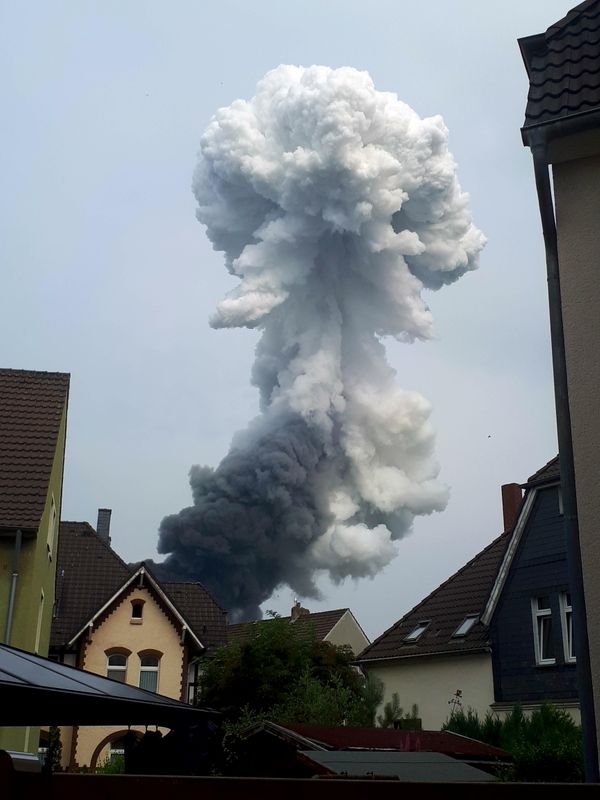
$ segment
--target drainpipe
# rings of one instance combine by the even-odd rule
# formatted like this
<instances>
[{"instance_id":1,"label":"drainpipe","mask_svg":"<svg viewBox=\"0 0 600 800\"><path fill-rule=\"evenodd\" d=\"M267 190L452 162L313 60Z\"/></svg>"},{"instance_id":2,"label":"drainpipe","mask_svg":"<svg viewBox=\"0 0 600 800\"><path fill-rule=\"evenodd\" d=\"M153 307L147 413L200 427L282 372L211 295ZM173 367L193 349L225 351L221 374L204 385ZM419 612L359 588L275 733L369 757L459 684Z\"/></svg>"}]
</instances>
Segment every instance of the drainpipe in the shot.
<instances>
[{"instance_id":1,"label":"drainpipe","mask_svg":"<svg viewBox=\"0 0 600 800\"><path fill-rule=\"evenodd\" d=\"M567 371L562 312L557 236L553 203L548 166L546 162L544 142L530 143L533 157L536 183L545 246L548 288L552 353L560 471L565 529L567 545L570 591L572 598L574 643L582 726L586 782L596 782L600 781L597 744L596 721L587 627L587 618L580 545L570 409L569 405Z\"/></svg>"},{"instance_id":2,"label":"drainpipe","mask_svg":"<svg viewBox=\"0 0 600 800\"><path fill-rule=\"evenodd\" d=\"M16 590L18 576L22 543L22 530L18 529L15 535L15 545L13 555L13 562L6 620L4 639L5 644L10 645Z\"/></svg>"}]
</instances>

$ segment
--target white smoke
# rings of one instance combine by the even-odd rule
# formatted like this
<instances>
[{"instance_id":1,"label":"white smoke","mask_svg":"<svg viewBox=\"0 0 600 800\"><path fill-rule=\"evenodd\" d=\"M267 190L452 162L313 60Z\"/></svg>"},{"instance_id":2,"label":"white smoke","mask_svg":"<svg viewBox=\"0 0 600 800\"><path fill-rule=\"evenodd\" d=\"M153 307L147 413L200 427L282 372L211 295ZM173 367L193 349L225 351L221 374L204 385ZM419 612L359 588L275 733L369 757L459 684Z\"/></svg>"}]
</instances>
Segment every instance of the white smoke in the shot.
<instances>
[{"instance_id":1,"label":"white smoke","mask_svg":"<svg viewBox=\"0 0 600 800\"><path fill-rule=\"evenodd\" d=\"M212 326L261 328L252 377L261 394L262 416L234 440L231 452L216 471L196 470L191 475L195 506L162 522L160 551L171 553L170 566L199 575L206 582L239 582L263 572L261 558L271 562L252 597L239 588L225 598L243 615L251 614L279 583L288 583L300 593L314 593L313 570L326 569L335 580L374 574L394 557L397 539L409 529L415 516L442 510L447 503L447 488L438 482L429 404L421 395L398 388L381 340L388 335L405 342L432 337L434 320L421 294L424 288L437 289L475 268L485 238L472 224L467 199L456 178L456 165L448 149L448 132L440 116L422 119L394 94L376 91L368 74L347 68L281 66L265 75L251 101L238 100L215 114L203 136L193 187L198 203L197 214L215 248L225 253L227 267L241 282L220 304L211 322ZM226 532L214 522L215 508L223 509L222 486L228 503L248 509L260 506L276 523L263 550L265 515L255 532ZM280 445L289 455L287 430L311 443L312 456L302 458L279 480L271 470ZM232 463L256 474L267 447L270 488L231 488ZM226 552L222 564L213 558L217 538ZM301 502L284 487L290 482L303 493ZM312 522L298 527L297 520L309 508ZM239 557L242 550L243 574L227 560ZM233 524L227 512L223 516L224 527ZM280 539L274 556L273 537Z\"/></svg>"}]
</instances>

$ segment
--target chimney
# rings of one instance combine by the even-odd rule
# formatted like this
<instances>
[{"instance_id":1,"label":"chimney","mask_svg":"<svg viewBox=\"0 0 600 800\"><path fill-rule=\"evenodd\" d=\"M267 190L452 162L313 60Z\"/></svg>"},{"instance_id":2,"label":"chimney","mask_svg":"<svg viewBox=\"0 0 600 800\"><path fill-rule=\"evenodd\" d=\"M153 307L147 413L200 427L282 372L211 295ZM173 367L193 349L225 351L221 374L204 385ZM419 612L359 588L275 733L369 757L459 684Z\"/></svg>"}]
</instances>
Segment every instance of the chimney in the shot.
<instances>
[{"instance_id":1,"label":"chimney","mask_svg":"<svg viewBox=\"0 0 600 800\"><path fill-rule=\"evenodd\" d=\"M309 610L301 606L300 602L296 599L291 610L291 618L292 622L303 616L307 616L310 613Z\"/></svg>"},{"instance_id":2,"label":"chimney","mask_svg":"<svg viewBox=\"0 0 600 800\"><path fill-rule=\"evenodd\" d=\"M98 511L97 526L96 531L98 536L108 545L110 545L110 525L112 509L100 508Z\"/></svg>"},{"instance_id":3,"label":"chimney","mask_svg":"<svg viewBox=\"0 0 600 800\"><path fill-rule=\"evenodd\" d=\"M516 522L522 499L522 493L521 486L516 483L505 484L501 486L504 527L505 532L511 530Z\"/></svg>"}]
</instances>

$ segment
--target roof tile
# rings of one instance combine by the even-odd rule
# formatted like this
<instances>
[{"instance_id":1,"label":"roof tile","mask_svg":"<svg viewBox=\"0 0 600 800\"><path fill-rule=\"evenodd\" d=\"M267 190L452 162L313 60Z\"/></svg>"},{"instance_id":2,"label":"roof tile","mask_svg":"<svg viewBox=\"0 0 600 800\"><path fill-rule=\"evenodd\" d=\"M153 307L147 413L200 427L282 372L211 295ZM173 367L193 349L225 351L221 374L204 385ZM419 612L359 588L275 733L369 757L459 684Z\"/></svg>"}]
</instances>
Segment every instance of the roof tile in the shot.
<instances>
[{"instance_id":1,"label":"roof tile","mask_svg":"<svg viewBox=\"0 0 600 800\"><path fill-rule=\"evenodd\" d=\"M480 621L476 622L466 635L459 637L453 635L466 616L482 614L512 532L506 532L495 540L372 643L358 657L358 662L394 658L403 658L444 653L459 653L480 652L488 648L488 629ZM428 622L427 628L416 641L406 641L406 636L422 622Z\"/></svg>"},{"instance_id":2,"label":"roof tile","mask_svg":"<svg viewBox=\"0 0 600 800\"><path fill-rule=\"evenodd\" d=\"M70 375L63 373L56 373L6 369L0 369L0 528L11 529L37 530L43 513L62 415L68 399Z\"/></svg>"},{"instance_id":3,"label":"roof tile","mask_svg":"<svg viewBox=\"0 0 600 800\"><path fill-rule=\"evenodd\" d=\"M548 28L545 34L523 38L521 42L530 80L530 87L524 129L544 123L555 121L580 113L600 108L600 0L587 0L574 8L561 20Z\"/></svg>"}]
</instances>

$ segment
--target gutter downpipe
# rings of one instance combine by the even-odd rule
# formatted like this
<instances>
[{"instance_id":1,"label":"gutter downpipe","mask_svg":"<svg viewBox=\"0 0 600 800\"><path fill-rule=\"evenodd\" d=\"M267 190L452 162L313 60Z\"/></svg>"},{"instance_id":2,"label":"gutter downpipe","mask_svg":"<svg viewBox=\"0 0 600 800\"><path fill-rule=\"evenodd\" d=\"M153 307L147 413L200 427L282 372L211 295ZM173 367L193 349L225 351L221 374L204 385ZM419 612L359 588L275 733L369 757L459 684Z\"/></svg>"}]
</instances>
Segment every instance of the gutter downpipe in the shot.
<instances>
[{"instance_id":1,"label":"gutter downpipe","mask_svg":"<svg viewBox=\"0 0 600 800\"><path fill-rule=\"evenodd\" d=\"M546 257L553 370L560 470L570 587L572 598L574 644L581 715L585 773L586 782L595 783L600 781L595 710L587 625L587 618L577 510L577 504L573 449L562 310L557 236L554 207L543 136L528 142L532 152Z\"/></svg>"},{"instance_id":2,"label":"gutter downpipe","mask_svg":"<svg viewBox=\"0 0 600 800\"><path fill-rule=\"evenodd\" d=\"M22 533L21 529L17 529L15 536L15 545L13 555L13 561L10 586L4 638L4 644L10 645L16 591L17 581L19 573L20 558L22 543Z\"/></svg>"}]
</instances>

